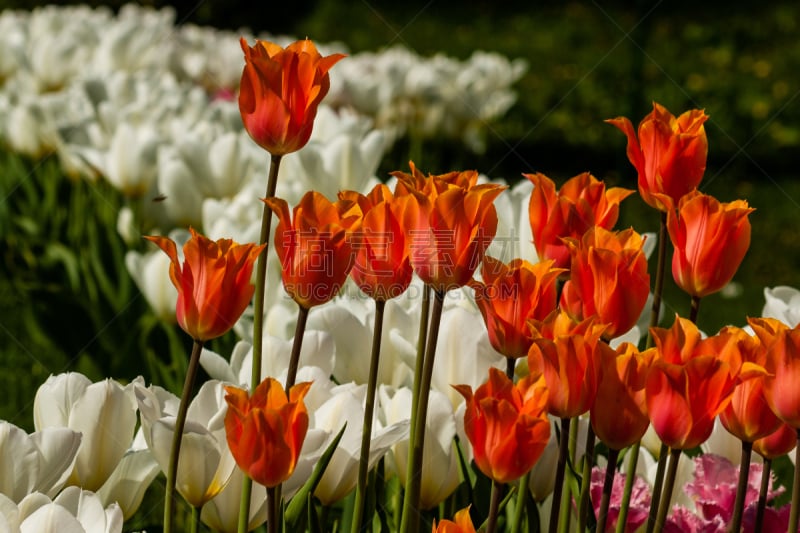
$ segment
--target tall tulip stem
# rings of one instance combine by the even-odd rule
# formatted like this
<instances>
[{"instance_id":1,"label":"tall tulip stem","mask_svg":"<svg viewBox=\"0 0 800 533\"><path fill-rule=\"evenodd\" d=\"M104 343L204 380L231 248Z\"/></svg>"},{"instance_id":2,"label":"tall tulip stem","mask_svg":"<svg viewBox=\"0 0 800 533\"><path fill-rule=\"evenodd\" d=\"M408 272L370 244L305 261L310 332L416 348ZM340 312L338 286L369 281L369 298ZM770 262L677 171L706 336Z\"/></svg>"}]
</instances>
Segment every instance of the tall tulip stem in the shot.
<instances>
[{"instance_id":1,"label":"tall tulip stem","mask_svg":"<svg viewBox=\"0 0 800 533\"><path fill-rule=\"evenodd\" d=\"M650 319L649 326L650 328L658 326L660 315L660 311L665 273L666 254L667 244L667 213L662 211L658 240L658 250L656 270ZM648 329L648 347L650 347L651 337Z\"/></svg>"},{"instance_id":2,"label":"tall tulip stem","mask_svg":"<svg viewBox=\"0 0 800 533\"><path fill-rule=\"evenodd\" d=\"M384 316L385 300L375 300L374 330L370 361L370 366L363 424L357 485L352 524L352 532L357 533L361 528L365 504L366 495L373 416L378 377L379 360Z\"/></svg>"},{"instance_id":3,"label":"tall tulip stem","mask_svg":"<svg viewBox=\"0 0 800 533\"><path fill-rule=\"evenodd\" d=\"M585 531L589 504L589 493L591 482L591 472L594 461L594 452L595 434L591 425L588 426L585 444L585 449L579 498L578 505L578 531ZM609 461L609 469L613 466Z\"/></svg>"},{"instance_id":4,"label":"tall tulip stem","mask_svg":"<svg viewBox=\"0 0 800 533\"><path fill-rule=\"evenodd\" d=\"M764 514L769 490L771 471L771 459L765 457L763 461L762 477L757 505L753 531L762 531L762 527Z\"/></svg>"},{"instance_id":5,"label":"tall tulip stem","mask_svg":"<svg viewBox=\"0 0 800 533\"><path fill-rule=\"evenodd\" d=\"M528 487L531 473L530 469L520 479L514 512L510 529L511 533L519 533L521 529L522 518L525 511L526 505L529 495Z\"/></svg>"},{"instance_id":6,"label":"tall tulip stem","mask_svg":"<svg viewBox=\"0 0 800 533\"><path fill-rule=\"evenodd\" d=\"M268 487L266 491L267 493L267 533L277 533L281 531L278 524L278 499L280 498L278 490L279 485L275 487Z\"/></svg>"},{"instance_id":7,"label":"tall tulip stem","mask_svg":"<svg viewBox=\"0 0 800 533\"><path fill-rule=\"evenodd\" d=\"M611 499L614 479L616 472L616 465L619 454L619 450L609 448L602 495L597 520L597 526L596 531L605 532L607 517Z\"/></svg>"},{"instance_id":8,"label":"tall tulip stem","mask_svg":"<svg viewBox=\"0 0 800 533\"><path fill-rule=\"evenodd\" d=\"M559 451L554 488L552 498L549 529L549 533L556 533L558 529L559 515L560 517L561 498L564 482L567 458L569 452L568 445L568 436L570 432L570 428L571 418L561 418L561 430L559 438Z\"/></svg>"},{"instance_id":9,"label":"tall tulip stem","mask_svg":"<svg viewBox=\"0 0 800 533\"><path fill-rule=\"evenodd\" d=\"M661 500L658 506L658 512L654 529L655 533L661 533L664 526L669 509L676 477L678 465L682 452L680 449L672 449L669 455L670 459L663 490L661 496Z\"/></svg>"},{"instance_id":10,"label":"tall tulip stem","mask_svg":"<svg viewBox=\"0 0 800 533\"><path fill-rule=\"evenodd\" d=\"M285 390L288 398L291 388L295 384L297 372L299 367L299 359L302 347L303 339L305 332L309 309L301 305L298 305L298 315L291 354L286 379Z\"/></svg>"},{"instance_id":11,"label":"tall tulip stem","mask_svg":"<svg viewBox=\"0 0 800 533\"><path fill-rule=\"evenodd\" d=\"M432 379L434 359L445 294L444 290L434 290L434 300L427 339L424 359L418 393L418 403L411 422L413 429L413 440L410 447L410 458L406 486L406 491L401 522L401 532L415 532L419 530L419 508L421 488L422 468L424 444L428 402Z\"/></svg>"},{"instance_id":12,"label":"tall tulip stem","mask_svg":"<svg viewBox=\"0 0 800 533\"><path fill-rule=\"evenodd\" d=\"M503 488L503 484L493 480L491 490L489 514L487 520L487 525L484 533L494 533L496 529L500 504L502 498Z\"/></svg>"},{"instance_id":13,"label":"tall tulip stem","mask_svg":"<svg viewBox=\"0 0 800 533\"><path fill-rule=\"evenodd\" d=\"M741 530L742 517L744 509L745 499L748 487L748 482L752 449L752 442L742 441L742 449L738 482L735 502L732 519L729 531L737 533Z\"/></svg>"},{"instance_id":14,"label":"tall tulip stem","mask_svg":"<svg viewBox=\"0 0 800 533\"><path fill-rule=\"evenodd\" d=\"M800 514L800 465L800 439L800 428L797 432L798 445L795 450L795 461L794 476L792 494L791 507L788 530L790 532L795 532L797 531Z\"/></svg>"},{"instance_id":15,"label":"tall tulip stem","mask_svg":"<svg viewBox=\"0 0 800 533\"><path fill-rule=\"evenodd\" d=\"M635 480L640 446L640 441L634 444L627 452L630 455L628 465L626 479L617 522L616 533L624 533L626 529L627 518L633 486Z\"/></svg>"},{"instance_id":16,"label":"tall tulip stem","mask_svg":"<svg viewBox=\"0 0 800 533\"><path fill-rule=\"evenodd\" d=\"M256 277L254 295L254 314L252 348L251 391L255 389L261 381L261 374L263 339L264 303L266 288L266 275L269 246L269 236L271 231L272 211L265 203L263 207L259 244L264 246L258 258L256 266ZM238 527L238 533L246 533L249 521L249 513L252 488L252 481L248 476L244 475L242 486ZM273 198L275 194L280 164L282 155L271 155L269 172L265 198Z\"/></svg>"},{"instance_id":17,"label":"tall tulip stem","mask_svg":"<svg viewBox=\"0 0 800 533\"><path fill-rule=\"evenodd\" d=\"M204 342L198 340L194 341L175 424L169 462L169 466L166 476L165 501L164 508L164 523L163 532L168 533L172 532L175 496L175 489L181 444L189 404Z\"/></svg>"}]
</instances>

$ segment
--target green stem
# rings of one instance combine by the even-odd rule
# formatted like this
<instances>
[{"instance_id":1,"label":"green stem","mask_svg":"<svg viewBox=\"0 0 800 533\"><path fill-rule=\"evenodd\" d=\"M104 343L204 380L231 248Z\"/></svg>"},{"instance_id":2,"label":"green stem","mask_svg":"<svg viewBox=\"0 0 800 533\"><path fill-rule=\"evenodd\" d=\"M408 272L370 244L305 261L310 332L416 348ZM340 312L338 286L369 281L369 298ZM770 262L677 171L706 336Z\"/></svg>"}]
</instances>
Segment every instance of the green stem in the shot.
<instances>
[{"instance_id":1,"label":"green stem","mask_svg":"<svg viewBox=\"0 0 800 533\"><path fill-rule=\"evenodd\" d=\"M493 480L491 492L489 513L485 533L494 533L496 528L500 502L502 498L503 488L503 484Z\"/></svg>"},{"instance_id":2,"label":"green stem","mask_svg":"<svg viewBox=\"0 0 800 533\"><path fill-rule=\"evenodd\" d=\"M767 458L764 458L763 463L762 476L759 494L753 531L762 531L762 526L769 488L771 471L771 459Z\"/></svg>"},{"instance_id":3,"label":"green stem","mask_svg":"<svg viewBox=\"0 0 800 533\"><path fill-rule=\"evenodd\" d=\"M692 296L691 303L690 314L689 318L692 323L697 324L697 319L699 312L700 302L701 298L697 296Z\"/></svg>"},{"instance_id":4,"label":"green stem","mask_svg":"<svg viewBox=\"0 0 800 533\"><path fill-rule=\"evenodd\" d=\"M190 400L203 346L203 341L194 340L191 354L175 424L172 443L168 470L166 480L164 514L164 533L171 533L173 521L176 482L181 443Z\"/></svg>"},{"instance_id":5,"label":"green stem","mask_svg":"<svg viewBox=\"0 0 800 533\"><path fill-rule=\"evenodd\" d=\"M652 533L654 530L660 502L669 449L663 442L660 449L655 480L654 482L649 513L647 523L646 533Z\"/></svg>"},{"instance_id":6,"label":"green stem","mask_svg":"<svg viewBox=\"0 0 800 533\"><path fill-rule=\"evenodd\" d=\"M195 506L191 506L191 516L190 533L196 533L199 531L200 515L200 508Z\"/></svg>"},{"instance_id":7,"label":"green stem","mask_svg":"<svg viewBox=\"0 0 800 533\"><path fill-rule=\"evenodd\" d=\"M506 374L509 379L513 382L515 373L516 359L511 357L506 357Z\"/></svg>"},{"instance_id":8,"label":"green stem","mask_svg":"<svg viewBox=\"0 0 800 533\"><path fill-rule=\"evenodd\" d=\"M417 532L419 528L419 519L420 513L419 504L421 488L422 468L428 401L432 379L434 359L445 294L443 290L434 290L434 303L432 311L419 389L417 410L411 423L414 428L412 444L410 448L410 461L406 483L406 492L400 531L407 532Z\"/></svg>"},{"instance_id":9,"label":"green stem","mask_svg":"<svg viewBox=\"0 0 800 533\"><path fill-rule=\"evenodd\" d=\"M363 423L358 475L352 525L352 532L357 533L361 528L363 517L366 495L373 416L378 377L379 360L385 304L384 300L375 300L374 330L367 390Z\"/></svg>"},{"instance_id":10,"label":"green stem","mask_svg":"<svg viewBox=\"0 0 800 533\"><path fill-rule=\"evenodd\" d=\"M635 443L627 452L630 454L624 490L617 522L616 533L625 533L626 529L627 518L632 490L635 479L640 447L640 441Z\"/></svg>"},{"instance_id":11,"label":"green stem","mask_svg":"<svg viewBox=\"0 0 800 533\"><path fill-rule=\"evenodd\" d=\"M278 500L279 498L277 489L280 485L273 487L267 487L267 529L268 533L278 533L281 531L278 524Z\"/></svg>"},{"instance_id":12,"label":"green stem","mask_svg":"<svg viewBox=\"0 0 800 533\"><path fill-rule=\"evenodd\" d=\"M558 529L558 525L561 509L562 493L564 482L567 458L569 452L568 445L568 436L570 432L571 418L561 418L561 429L559 443L559 455L558 457L554 490L552 497L550 518L549 533L556 533Z\"/></svg>"},{"instance_id":13,"label":"green stem","mask_svg":"<svg viewBox=\"0 0 800 533\"><path fill-rule=\"evenodd\" d=\"M586 439L579 499L578 506L578 532L584 532L586 528L589 504L589 491L591 483L591 472L594 461L594 454L595 434L591 425L588 426Z\"/></svg>"},{"instance_id":14,"label":"green stem","mask_svg":"<svg viewBox=\"0 0 800 533\"><path fill-rule=\"evenodd\" d=\"M266 275L269 245L269 236L271 231L272 209L264 203L259 240L259 245L265 245L258 257L256 267L256 277L254 293L254 314L252 348L251 391L255 389L261 381L262 354L263 340L264 303L266 288ZM246 533L248 528L250 503L252 488L252 480L245 474L242 485L238 529L238 533ZM271 198L275 196L279 169L282 156L278 155L271 155L269 172L265 198Z\"/></svg>"},{"instance_id":15,"label":"green stem","mask_svg":"<svg viewBox=\"0 0 800 533\"><path fill-rule=\"evenodd\" d=\"M522 476L519 482L518 494L511 525L511 533L519 533L521 529L522 518L525 510L528 497L528 487L530 476L530 470Z\"/></svg>"},{"instance_id":16,"label":"green stem","mask_svg":"<svg viewBox=\"0 0 800 533\"><path fill-rule=\"evenodd\" d=\"M671 499L679 461L682 453L681 449L673 449L670 453L670 460L663 491L656 520L655 529L655 533L661 533L665 523L667 514L669 511Z\"/></svg>"},{"instance_id":17,"label":"green stem","mask_svg":"<svg viewBox=\"0 0 800 533\"><path fill-rule=\"evenodd\" d=\"M667 213L662 211L658 240L658 250L655 281L649 326L650 328L658 326L662 298L665 270L667 242ZM647 348L651 346L652 339L648 328L648 333Z\"/></svg>"},{"instance_id":18,"label":"green stem","mask_svg":"<svg viewBox=\"0 0 800 533\"><path fill-rule=\"evenodd\" d=\"M291 354L286 379L285 390L287 397L289 397L290 389L294 386L299 365L299 361L309 310L308 308L298 304L298 315Z\"/></svg>"},{"instance_id":19,"label":"green stem","mask_svg":"<svg viewBox=\"0 0 800 533\"><path fill-rule=\"evenodd\" d=\"M616 465L619 454L619 450L609 448L602 495L597 518L597 524L596 531L601 533L605 532L608 512L612 495L613 483L616 471Z\"/></svg>"},{"instance_id":20,"label":"green stem","mask_svg":"<svg viewBox=\"0 0 800 533\"><path fill-rule=\"evenodd\" d=\"M572 468L566 468L565 475L567 489L562 491L560 505L560 513L558 517L558 531L561 533L566 533L571 530L572 508L572 498L571 481L573 477ZM577 438L580 425L580 421L577 416L569 428L568 451L567 460L571 465L575 464L577 444Z\"/></svg>"},{"instance_id":21,"label":"green stem","mask_svg":"<svg viewBox=\"0 0 800 533\"><path fill-rule=\"evenodd\" d=\"M800 428L797 432L798 445L795 450L795 463L791 507L788 530L790 532L796 532L798 528L798 519L800 516Z\"/></svg>"},{"instance_id":22,"label":"green stem","mask_svg":"<svg viewBox=\"0 0 800 533\"><path fill-rule=\"evenodd\" d=\"M729 531L739 533L741 529L742 517L744 509L745 498L747 491L750 465L752 450L752 442L742 441L742 450L740 464L740 469L738 481L737 490L732 519Z\"/></svg>"}]
</instances>

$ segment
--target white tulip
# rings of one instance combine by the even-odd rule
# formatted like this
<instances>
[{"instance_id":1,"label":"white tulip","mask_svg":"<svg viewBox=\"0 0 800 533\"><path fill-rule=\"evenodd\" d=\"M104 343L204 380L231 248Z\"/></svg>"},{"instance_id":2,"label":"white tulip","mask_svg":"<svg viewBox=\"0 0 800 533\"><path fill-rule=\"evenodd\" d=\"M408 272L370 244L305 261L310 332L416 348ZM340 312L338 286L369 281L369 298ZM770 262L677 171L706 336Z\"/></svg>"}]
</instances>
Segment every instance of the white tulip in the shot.
<instances>
[{"instance_id":1,"label":"white tulip","mask_svg":"<svg viewBox=\"0 0 800 533\"><path fill-rule=\"evenodd\" d=\"M762 311L762 316L766 318L774 318L781 321L791 328L800 324L800 291L792 287L786 286L779 286L772 288L764 287L764 294L766 302Z\"/></svg>"},{"instance_id":2,"label":"white tulip","mask_svg":"<svg viewBox=\"0 0 800 533\"><path fill-rule=\"evenodd\" d=\"M89 491L82 490L77 487L68 487L53 500L41 493L32 493L17 505L0 493L0 530L15 533L121 533L123 525L123 515L119 506L114 503L106 506L98 496Z\"/></svg>"},{"instance_id":3,"label":"white tulip","mask_svg":"<svg viewBox=\"0 0 800 533\"><path fill-rule=\"evenodd\" d=\"M37 431L29 435L22 429L6 421L0 421L0 492L15 502L20 502L27 495L36 492L40 492L52 497L63 487L73 468L82 438L81 433L65 428L48 428Z\"/></svg>"},{"instance_id":4,"label":"white tulip","mask_svg":"<svg viewBox=\"0 0 800 533\"><path fill-rule=\"evenodd\" d=\"M454 439L457 433L456 415L445 395L437 390L431 390L429 399L421 473L422 472L420 501L422 508L428 509L437 505L451 494L460 483L459 461ZM412 403L412 392L407 387L395 390L389 387L381 387L379 391L381 410L387 424L397 424L403 421L408 421ZM407 463L409 446L408 439L396 443L392 450L393 465L402 485L406 485Z\"/></svg>"},{"instance_id":5,"label":"white tulip","mask_svg":"<svg viewBox=\"0 0 800 533\"><path fill-rule=\"evenodd\" d=\"M227 405L224 399L225 393L223 382L212 380L203 384L188 409L177 469L176 490L193 506L199 508L221 491L230 478L236 464L227 446L224 422ZM179 399L164 389L154 386L147 388L137 384L135 391L141 415L142 431L148 446L163 472L168 470L173 436Z\"/></svg>"}]
</instances>

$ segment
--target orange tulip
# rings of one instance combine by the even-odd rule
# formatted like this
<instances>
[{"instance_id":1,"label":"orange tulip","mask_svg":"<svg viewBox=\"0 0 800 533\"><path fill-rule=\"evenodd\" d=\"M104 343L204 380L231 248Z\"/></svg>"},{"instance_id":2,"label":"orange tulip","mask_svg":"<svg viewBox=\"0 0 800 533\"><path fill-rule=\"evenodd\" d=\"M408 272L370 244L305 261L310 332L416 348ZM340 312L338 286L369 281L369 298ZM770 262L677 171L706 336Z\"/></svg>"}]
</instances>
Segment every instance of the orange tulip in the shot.
<instances>
[{"instance_id":1,"label":"orange tulip","mask_svg":"<svg viewBox=\"0 0 800 533\"><path fill-rule=\"evenodd\" d=\"M674 449L690 449L703 443L711 434L716 416L727 407L737 381L730 365L718 355L725 339L713 337L701 340L699 331L694 323L678 316L671 329L650 328L658 350L658 354L648 374L646 385L646 399L648 411L653 428L663 443Z\"/></svg>"},{"instance_id":2,"label":"orange tulip","mask_svg":"<svg viewBox=\"0 0 800 533\"><path fill-rule=\"evenodd\" d=\"M178 323L194 340L203 341L219 337L231 329L248 305L254 292L254 285L250 282L253 266L263 247L252 244L240 245L229 239L210 240L190 228L191 238L183 245L184 259L183 267L179 262L176 245L171 239L161 236L148 236L144 237L160 247L170 258L170 278L178 293L176 316Z\"/></svg>"},{"instance_id":3,"label":"orange tulip","mask_svg":"<svg viewBox=\"0 0 800 533\"><path fill-rule=\"evenodd\" d=\"M569 268L570 258L569 250L562 239L568 237L578 239L582 237L587 230L596 225L611 230L618 219L620 202L634 191L617 187L606 189L605 184L597 179L587 171L566 181L557 192L553 181L543 174L522 174L534 184L529 204L529 215L533 238L537 253L541 259L553 259L557 268Z\"/></svg>"},{"instance_id":4,"label":"orange tulip","mask_svg":"<svg viewBox=\"0 0 800 533\"><path fill-rule=\"evenodd\" d=\"M529 321L534 339L528 354L528 364L531 374L535 376L542 375L549 391L547 411L552 415L561 418L571 418L582 414L589 410L594 403L597 391L598 375L601 358L601 350L611 350L600 338L605 326L596 326L591 318L577 324L565 311L554 311L543 321Z\"/></svg>"},{"instance_id":5,"label":"orange tulip","mask_svg":"<svg viewBox=\"0 0 800 533\"><path fill-rule=\"evenodd\" d=\"M753 443L753 450L766 459L775 459L785 455L792 451L796 446L797 442L797 430L784 422L781 422L777 430L765 437L760 438Z\"/></svg>"},{"instance_id":6,"label":"orange tulip","mask_svg":"<svg viewBox=\"0 0 800 533\"><path fill-rule=\"evenodd\" d=\"M436 175L430 174L426 176L417 168L413 162L409 162L411 174L400 171L396 171L389 173L397 179L395 195L402 195L409 194L413 191L421 192L430 197L435 197L435 195L452 186L457 186L465 189L469 189L475 186L479 177L478 172L474 170L462 171L452 171L444 174Z\"/></svg>"},{"instance_id":7,"label":"orange tulip","mask_svg":"<svg viewBox=\"0 0 800 533\"><path fill-rule=\"evenodd\" d=\"M668 210L667 226L674 249L672 265L673 276L678 286L691 296L703 297L721 290L732 278L739 266L750 244L751 226L747 216L753 211L743 199L728 203L721 203L712 196L693 191L682 197L678 205L677 213L672 209Z\"/></svg>"},{"instance_id":8,"label":"orange tulip","mask_svg":"<svg viewBox=\"0 0 800 533\"><path fill-rule=\"evenodd\" d=\"M361 217L361 209L348 200L332 203L321 194L310 190L303 197L290 215L288 205L283 199L271 198L262 200L276 213L279 221L275 234L275 248L282 267L282 277L285 290L297 303L307 309L331 300L341 289L352 266L352 243L351 232L357 228Z\"/></svg>"},{"instance_id":9,"label":"orange tulip","mask_svg":"<svg viewBox=\"0 0 800 533\"><path fill-rule=\"evenodd\" d=\"M400 197L393 197L387 186L380 183L366 198L365 213L359 231L354 237L354 263L350 276L365 294L377 300L387 300L400 295L409 287L413 272L409 257L409 249L402 222L407 201Z\"/></svg>"},{"instance_id":10,"label":"orange tulip","mask_svg":"<svg viewBox=\"0 0 800 533\"><path fill-rule=\"evenodd\" d=\"M681 197L699 185L705 171L708 147L704 124L708 117L703 110L690 110L676 118L666 108L654 102L652 112L641 121L638 128L638 138L629 119L621 117L605 121L620 129L628 137L627 154L630 161L638 172L638 187L641 197L651 206L661 211L668 211L668 206L656 195L663 194L669 196L676 205Z\"/></svg>"},{"instance_id":11,"label":"orange tulip","mask_svg":"<svg viewBox=\"0 0 800 533\"><path fill-rule=\"evenodd\" d=\"M455 515L455 521L443 520L437 523L435 519L434 519L432 527L432 533L475 533L475 529L469 511L469 507L467 507L458 511Z\"/></svg>"},{"instance_id":12,"label":"orange tulip","mask_svg":"<svg viewBox=\"0 0 800 533\"><path fill-rule=\"evenodd\" d=\"M479 387L474 393L469 385L454 385L455 389L465 397L466 403L464 426L467 437L472 445L475 463L486 476L499 483L507 483L517 479L530 470L542 454L550 436L550 424L545 411L547 400L547 389L532 376L527 376L515 384L501 371L490 367L488 381Z\"/></svg>"},{"instance_id":13,"label":"orange tulip","mask_svg":"<svg viewBox=\"0 0 800 533\"><path fill-rule=\"evenodd\" d=\"M649 296L650 284L646 258L643 249L644 239L632 229L616 232L612 232L599 227L593 227L579 240L567 240L571 255L570 280L565 283L560 304L578 321L596 314L599 322L608 326L604 334L605 338L612 339L627 332L636 324Z\"/></svg>"},{"instance_id":14,"label":"orange tulip","mask_svg":"<svg viewBox=\"0 0 800 533\"><path fill-rule=\"evenodd\" d=\"M309 39L297 41L283 48L276 44L259 40L251 48L243 37L240 42L246 58L240 85L239 106L245 128L256 143L274 156L281 156L298 150L306 144L310 137L318 106L329 90L330 80L328 72L345 55L337 53L323 58Z\"/></svg>"},{"instance_id":15,"label":"orange tulip","mask_svg":"<svg viewBox=\"0 0 800 533\"><path fill-rule=\"evenodd\" d=\"M289 478L294 471L308 427L309 419L303 399L311 386L310 382L297 384L290 389L288 397L279 381L267 377L254 391L249 398L247 391L231 386L225 387L228 409L224 420L228 445L237 464L251 479L267 487L274 487Z\"/></svg>"},{"instance_id":16,"label":"orange tulip","mask_svg":"<svg viewBox=\"0 0 800 533\"><path fill-rule=\"evenodd\" d=\"M766 362L766 348L756 336L752 336L740 328L730 326L723 329L720 333L721 337L727 336L731 339L722 350L719 355L727 361L735 373L739 375L740 381L735 388L729 404L720 415L720 422L730 433L745 442L753 442L774 432L780 424L780 420L771 410L764 395L764 386L765 372L763 367ZM744 371L749 373L749 379L742 380Z\"/></svg>"},{"instance_id":17,"label":"orange tulip","mask_svg":"<svg viewBox=\"0 0 800 533\"><path fill-rule=\"evenodd\" d=\"M493 201L506 187L490 184L477 185L468 189L445 182L436 183L434 177L429 177L431 188L422 192L409 187L404 194L407 204L403 221L410 241L410 260L414 270L421 279L438 291L445 291L466 285L473 276L496 232L498 220Z\"/></svg>"},{"instance_id":18,"label":"orange tulip","mask_svg":"<svg viewBox=\"0 0 800 533\"><path fill-rule=\"evenodd\" d=\"M475 290L475 301L482 314L487 327L490 342L495 349L506 357L517 358L526 356L532 342L532 335L527 324L530 319L542 320L557 307L557 294L556 279L563 270L552 268L552 261L544 261L534 265L522 259L514 259L508 265L487 255L483 261L481 271L483 281L470 280L469 286Z\"/></svg>"},{"instance_id":19,"label":"orange tulip","mask_svg":"<svg viewBox=\"0 0 800 533\"><path fill-rule=\"evenodd\" d=\"M640 440L650 424L647 412L645 393L646 377L656 353L654 348L640 352L633 344L624 343L615 350L602 350L603 361L600 366L599 381L596 399L590 411L591 424L597 437L611 449L620 450Z\"/></svg>"},{"instance_id":20,"label":"orange tulip","mask_svg":"<svg viewBox=\"0 0 800 533\"><path fill-rule=\"evenodd\" d=\"M800 430L800 326L791 329L787 327L779 330L767 348L765 368L769 375L764 379L764 392L767 402L774 413L782 420L794 428Z\"/></svg>"}]
</instances>

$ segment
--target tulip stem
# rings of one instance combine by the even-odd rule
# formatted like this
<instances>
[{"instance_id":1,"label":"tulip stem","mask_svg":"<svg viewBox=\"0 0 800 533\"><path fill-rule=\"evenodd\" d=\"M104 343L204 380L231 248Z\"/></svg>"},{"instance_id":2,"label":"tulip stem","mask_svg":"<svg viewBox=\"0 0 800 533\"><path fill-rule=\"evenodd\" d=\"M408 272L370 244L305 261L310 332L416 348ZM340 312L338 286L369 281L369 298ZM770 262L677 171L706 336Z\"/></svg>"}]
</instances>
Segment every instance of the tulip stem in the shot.
<instances>
[{"instance_id":1,"label":"tulip stem","mask_svg":"<svg viewBox=\"0 0 800 533\"><path fill-rule=\"evenodd\" d=\"M495 480L493 480L492 484L490 500L490 506L485 533L494 533L496 527L500 503L502 499L503 485Z\"/></svg>"},{"instance_id":2,"label":"tulip stem","mask_svg":"<svg viewBox=\"0 0 800 533\"><path fill-rule=\"evenodd\" d=\"M582 532L586 530L586 526L589 504L589 491L591 483L591 472L594 461L594 452L595 434L591 425L589 425L587 430L581 482L578 506L578 531ZM613 466L609 462L609 467Z\"/></svg>"},{"instance_id":3,"label":"tulip stem","mask_svg":"<svg viewBox=\"0 0 800 533\"><path fill-rule=\"evenodd\" d=\"M752 442L742 441L742 449L739 474L736 497L733 513L732 520L729 531L737 533L741 530L742 517L744 509L745 498L747 491L750 465L752 450Z\"/></svg>"},{"instance_id":4,"label":"tulip stem","mask_svg":"<svg viewBox=\"0 0 800 533\"><path fill-rule=\"evenodd\" d=\"M511 524L511 533L519 533L521 530L522 517L524 513L528 496L528 488L531 471L530 470L522 476L519 482L519 487L513 516L513 520Z\"/></svg>"},{"instance_id":5,"label":"tulip stem","mask_svg":"<svg viewBox=\"0 0 800 533\"><path fill-rule=\"evenodd\" d=\"M764 458L763 463L761 484L757 503L756 514L753 531L762 531L763 518L769 489L771 472L771 459L767 458Z\"/></svg>"},{"instance_id":6,"label":"tulip stem","mask_svg":"<svg viewBox=\"0 0 800 533\"><path fill-rule=\"evenodd\" d=\"M656 520L655 529L655 533L661 533L665 523L667 514L669 511L672 494L676 477L678 464L682 453L682 449L672 449L670 452L670 459L660 503Z\"/></svg>"},{"instance_id":7,"label":"tulip stem","mask_svg":"<svg viewBox=\"0 0 800 533\"><path fill-rule=\"evenodd\" d=\"M254 312L252 350L251 385L251 391L255 389L261 381L264 309L266 286L266 275L269 246L269 236L271 231L272 211L268 205L264 204L262 214L259 245L265 245L258 257L256 268L256 276L254 294ZM238 529L239 533L245 533L248 528L250 503L252 488L252 480L245 474L242 485ZM275 194L280 164L282 155L271 155L269 172L265 198L273 198Z\"/></svg>"},{"instance_id":8,"label":"tulip stem","mask_svg":"<svg viewBox=\"0 0 800 533\"><path fill-rule=\"evenodd\" d=\"M506 366L506 374L509 379L513 384L514 379L516 362L516 359L512 357L507 357L506 360L507 365Z\"/></svg>"},{"instance_id":9,"label":"tulip stem","mask_svg":"<svg viewBox=\"0 0 800 533\"><path fill-rule=\"evenodd\" d=\"M654 529L659 507L667 462L667 458L669 450L668 446L662 443L660 448L656 474L653 486L650 508L647 523L646 533L652 533Z\"/></svg>"},{"instance_id":10,"label":"tulip stem","mask_svg":"<svg viewBox=\"0 0 800 533\"><path fill-rule=\"evenodd\" d=\"M649 326L650 328L658 326L659 321L665 271L667 240L667 213L662 211L658 240L658 252L652 304ZM647 348L651 347L652 337L648 328Z\"/></svg>"},{"instance_id":11,"label":"tulip stem","mask_svg":"<svg viewBox=\"0 0 800 533\"><path fill-rule=\"evenodd\" d=\"M561 498L564 482L568 450L568 436L570 432L570 428L571 418L561 418L561 430L559 438L559 454L557 464L556 475L551 505L549 532L554 533L558 532L558 525L561 509Z\"/></svg>"},{"instance_id":12,"label":"tulip stem","mask_svg":"<svg viewBox=\"0 0 800 533\"><path fill-rule=\"evenodd\" d=\"M414 429L412 444L410 448L410 461L406 483L406 492L401 523L401 532L415 532L419 530L419 512L424 444L428 402L432 379L434 359L442 313L445 292L441 290L434 290L434 300L429 328L419 389L417 410L411 422Z\"/></svg>"},{"instance_id":13,"label":"tulip stem","mask_svg":"<svg viewBox=\"0 0 800 533\"><path fill-rule=\"evenodd\" d=\"M298 304L298 315L288 369L286 379L285 390L288 398L291 388L294 386L299 365L299 359L302 347L304 334L305 332L309 309L303 306Z\"/></svg>"},{"instance_id":14,"label":"tulip stem","mask_svg":"<svg viewBox=\"0 0 800 533\"><path fill-rule=\"evenodd\" d=\"M191 506L191 518L190 533L196 533L199 531L200 515L200 508L195 506Z\"/></svg>"},{"instance_id":15,"label":"tulip stem","mask_svg":"<svg viewBox=\"0 0 800 533\"><path fill-rule=\"evenodd\" d=\"M626 529L627 518L633 486L635 480L640 446L640 441L638 441L626 452L630 455L624 489L617 521L616 533L624 533Z\"/></svg>"},{"instance_id":16,"label":"tulip stem","mask_svg":"<svg viewBox=\"0 0 800 533\"><path fill-rule=\"evenodd\" d=\"M790 514L788 530L790 532L796 532L798 527L798 519L800 516L800 437L800 429L797 429L797 435L798 445L795 450L795 463Z\"/></svg>"},{"instance_id":17,"label":"tulip stem","mask_svg":"<svg viewBox=\"0 0 800 533\"><path fill-rule=\"evenodd\" d=\"M700 302L701 298L697 296L692 296L691 301L690 314L689 318L692 323L697 324L697 319L699 312Z\"/></svg>"},{"instance_id":18,"label":"tulip stem","mask_svg":"<svg viewBox=\"0 0 800 533\"><path fill-rule=\"evenodd\" d=\"M566 490L562 490L558 521L558 531L561 533L566 533L571 530L572 508L572 490L573 466L565 467ZM577 447L577 440L580 422L577 416L574 421L570 426L569 431L567 459L569 465L574 465L576 457Z\"/></svg>"},{"instance_id":19,"label":"tulip stem","mask_svg":"<svg viewBox=\"0 0 800 533\"><path fill-rule=\"evenodd\" d=\"M166 477L164 516L164 533L172 533L176 482L181 443L190 400L203 346L203 341L194 340L175 424L169 462L169 466Z\"/></svg>"},{"instance_id":20,"label":"tulip stem","mask_svg":"<svg viewBox=\"0 0 800 533\"><path fill-rule=\"evenodd\" d=\"M280 531L278 523L278 501L279 496L277 490L278 486L274 487L267 487L266 491L267 493L267 525L268 533L277 533Z\"/></svg>"},{"instance_id":21,"label":"tulip stem","mask_svg":"<svg viewBox=\"0 0 800 533\"><path fill-rule=\"evenodd\" d=\"M378 377L379 360L385 304L385 300L375 300L375 311L373 340L370 361L370 365L363 423L358 475L351 531L355 533L360 531L363 518L366 495L373 416Z\"/></svg>"},{"instance_id":22,"label":"tulip stem","mask_svg":"<svg viewBox=\"0 0 800 533\"><path fill-rule=\"evenodd\" d=\"M596 531L605 533L608 512L612 494L614 478L616 473L616 465L619 454L619 450L609 448L602 495L597 518L597 524Z\"/></svg>"}]
</instances>

